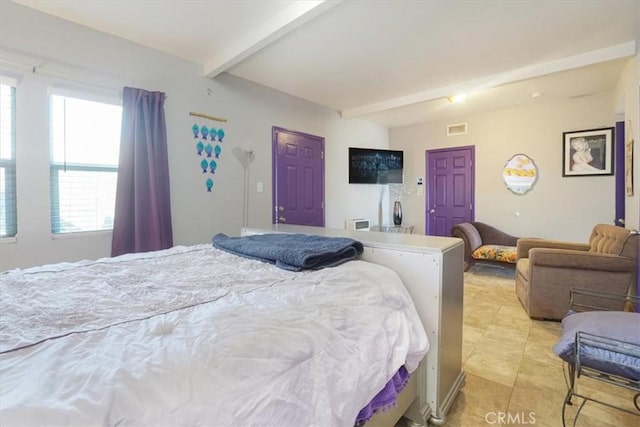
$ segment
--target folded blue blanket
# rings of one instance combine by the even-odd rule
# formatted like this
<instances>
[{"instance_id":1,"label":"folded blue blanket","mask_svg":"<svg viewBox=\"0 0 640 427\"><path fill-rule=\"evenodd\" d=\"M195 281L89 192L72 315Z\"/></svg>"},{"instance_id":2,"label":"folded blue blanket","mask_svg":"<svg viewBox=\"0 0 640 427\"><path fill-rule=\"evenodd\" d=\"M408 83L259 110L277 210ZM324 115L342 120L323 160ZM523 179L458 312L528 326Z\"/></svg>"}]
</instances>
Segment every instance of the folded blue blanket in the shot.
<instances>
[{"instance_id":1,"label":"folded blue blanket","mask_svg":"<svg viewBox=\"0 0 640 427\"><path fill-rule=\"evenodd\" d=\"M271 263L282 269L293 271L300 271L304 269L318 269L335 266L350 260L363 252L363 246L361 242L348 238L329 237L301 234L266 234L241 237L230 237L221 233L214 236L212 240L213 246L231 253L248 258L255 259Z\"/></svg>"}]
</instances>

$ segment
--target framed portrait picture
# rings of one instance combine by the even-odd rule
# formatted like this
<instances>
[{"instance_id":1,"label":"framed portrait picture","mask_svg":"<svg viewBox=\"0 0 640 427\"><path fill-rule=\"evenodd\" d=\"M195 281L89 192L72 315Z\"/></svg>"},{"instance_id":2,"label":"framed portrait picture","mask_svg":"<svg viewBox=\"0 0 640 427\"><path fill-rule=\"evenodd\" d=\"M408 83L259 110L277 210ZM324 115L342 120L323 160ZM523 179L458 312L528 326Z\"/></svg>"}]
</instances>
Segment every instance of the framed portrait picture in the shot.
<instances>
[{"instance_id":1,"label":"framed portrait picture","mask_svg":"<svg viewBox=\"0 0 640 427\"><path fill-rule=\"evenodd\" d=\"M613 164L614 149L613 145L614 127L606 128L566 132L563 133L563 160L562 177L581 176L613 175L614 162Z\"/></svg>"}]
</instances>

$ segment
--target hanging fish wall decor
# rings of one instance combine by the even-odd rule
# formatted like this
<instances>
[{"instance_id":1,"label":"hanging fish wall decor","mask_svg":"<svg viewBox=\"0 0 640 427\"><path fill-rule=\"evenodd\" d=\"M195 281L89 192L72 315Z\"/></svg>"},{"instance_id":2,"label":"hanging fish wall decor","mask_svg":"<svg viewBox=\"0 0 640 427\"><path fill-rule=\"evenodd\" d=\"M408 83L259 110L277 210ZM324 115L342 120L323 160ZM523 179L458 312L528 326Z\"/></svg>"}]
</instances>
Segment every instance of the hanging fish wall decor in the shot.
<instances>
[{"instance_id":1,"label":"hanging fish wall decor","mask_svg":"<svg viewBox=\"0 0 640 427\"><path fill-rule=\"evenodd\" d=\"M221 144L226 134L222 128L217 129L213 127L209 127L196 123L190 128L194 138L198 140L195 147L197 156L201 158L199 165L203 174L209 173L214 175L218 167L218 162L212 159L208 160L207 158L214 158L219 160L222 153L222 149ZM212 192L214 185L213 177L209 176L204 182L207 192ZM218 144L214 144L217 139Z\"/></svg>"}]
</instances>

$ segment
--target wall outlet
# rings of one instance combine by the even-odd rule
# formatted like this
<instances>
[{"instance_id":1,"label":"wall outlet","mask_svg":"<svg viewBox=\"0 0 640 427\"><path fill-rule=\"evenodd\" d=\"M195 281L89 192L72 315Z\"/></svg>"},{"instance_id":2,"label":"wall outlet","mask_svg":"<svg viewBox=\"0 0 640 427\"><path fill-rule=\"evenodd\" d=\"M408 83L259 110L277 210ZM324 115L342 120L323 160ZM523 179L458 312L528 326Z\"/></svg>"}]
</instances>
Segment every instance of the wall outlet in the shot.
<instances>
[{"instance_id":1,"label":"wall outlet","mask_svg":"<svg viewBox=\"0 0 640 427\"><path fill-rule=\"evenodd\" d=\"M264 192L264 187L263 182L257 182L257 192L260 193Z\"/></svg>"}]
</instances>

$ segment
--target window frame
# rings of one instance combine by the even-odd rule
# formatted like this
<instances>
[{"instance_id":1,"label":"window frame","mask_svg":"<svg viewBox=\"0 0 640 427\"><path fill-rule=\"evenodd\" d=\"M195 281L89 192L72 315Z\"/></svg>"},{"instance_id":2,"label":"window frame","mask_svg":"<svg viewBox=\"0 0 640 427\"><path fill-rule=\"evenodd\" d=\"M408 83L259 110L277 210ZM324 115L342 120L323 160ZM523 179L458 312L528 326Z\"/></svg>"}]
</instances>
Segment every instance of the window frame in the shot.
<instances>
[{"instance_id":1,"label":"window frame","mask_svg":"<svg viewBox=\"0 0 640 427\"><path fill-rule=\"evenodd\" d=\"M50 157L49 161L50 177L50 200L51 204L50 215L51 222L50 227L52 238L57 239L72 235L84 235L107 234L112 233L114 227L87 230L67 231L61 231L60 222L60 200L58 174L62 171L97 172L105 172L116 173L116 183L119 165L112 166L98 165L83 163L55 162L53 146L54 140L52 129L53 129L53 96L59 96L106 104L114 105L122 108L122 100L121 93L116 94L112 90L103 92L81 88L62 86L51 86L48 91L50 138ZM57 190L57 197L53 196Z\"/></svg>"},{"instance_id":2,"label":"window frame","mask_svg":"<svg viewBox=\"0 0 640 427\"><path fill-rule=\"evenodd\" d=\"M6 174L8 169L13 177L11 184L12 201L13 209L11 213L11 221L8 221L7 234L0 234L0 241L5 242L15 242L17 239L18 228L17 201L17 176L16 153L16 143L17 115L16 110L18 86L18 79L1 74L0 77L0 84L10 87L12 91L11 108L12 113L10 126L11 132L11 139L10 143L11 151L11 155L10 159L4 159L0 156L0 168L4 169ZM6 208L9 204L7 199L3 199Z\"/></svg>"}]
</instances>

